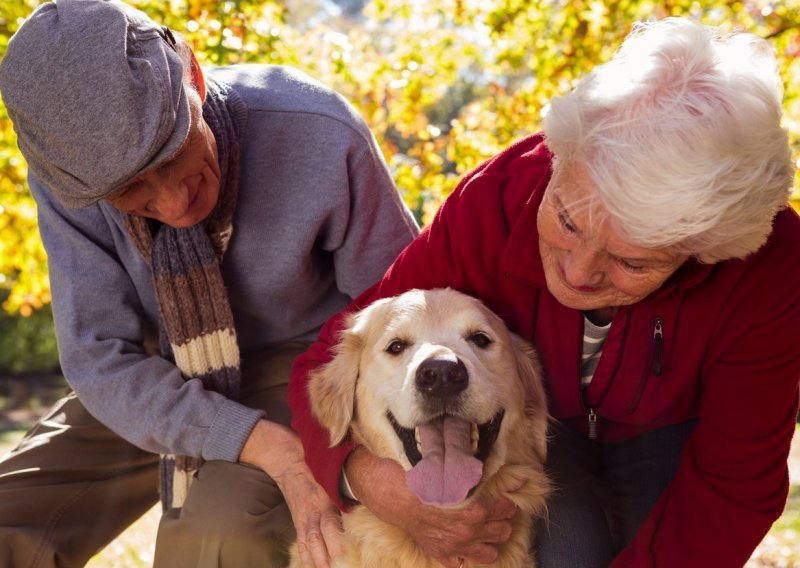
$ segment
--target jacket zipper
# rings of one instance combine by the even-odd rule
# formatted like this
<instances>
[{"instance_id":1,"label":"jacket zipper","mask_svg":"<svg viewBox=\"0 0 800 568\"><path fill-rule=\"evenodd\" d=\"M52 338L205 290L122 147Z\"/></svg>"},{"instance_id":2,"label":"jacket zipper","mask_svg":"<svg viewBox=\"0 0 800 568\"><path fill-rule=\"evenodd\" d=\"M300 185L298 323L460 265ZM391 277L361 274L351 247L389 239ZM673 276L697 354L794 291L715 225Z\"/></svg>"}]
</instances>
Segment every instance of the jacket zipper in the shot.
<instances>
[{"instance_id":1,"label":"jacket zipper","mask_svg":"<svg viewBox=\"0 0 800 568\"><path fill-rule=\"evenodd\" d=\"M590 407L586 410L588 410L588 438L591 440L597 440L597 416L595 412L594 408Z\"/></svg>"},{"instance_id":2,"label":"jacket zipper","mask_svg":"<svg viewBox=\"0 0 800 568\"><path fill-rule=\"evenodd\" d=\"M641 379L634 398L628 408L628 414L632 414L637 409L642 397L650 375L658 377L662 376L663 370L662 360L663 344L663 318L659 316L654 318L653 335L653 346L652 355L649 363L646 367Z\"/></svg>"},{"instance_id":3,"label":"jacket zipper","mask_svg":"<svg viewBox=\"0 0 800 568\"><path fill-rule=\"evenodd\" d=\"M663 346L663 318L659 317L656 317L654 323L653 339L655 352L655 357L653 367L653 374L659 378L662 374L662 361L661 361Z\"/></svg>"},{"instance_id":4,"label":"jacket zipper","mask_svg":"<svg viewBox=\"0 0 800 568\"><path fill-rule=\"evenodd\" d=\"M587 434L589 439L596 440L598 436L598 426L599 418L596 411L600 406L611 388L619 370L623 356L621 352L618 357L613 371L609 380L609 383L594 404L590 406L585 403L583 388L579 385L580 401L581 406L587 415L588 427ZM622 345L625 346L627 342L627 337L630 323L629 316L626 315L625 326L622 339ZM580 362L582 355L582 338L581 340L578 357ZM619 319L619 313L614 319L615 321Z\"/></svg>"},{"instance_id":5,"label":"jacket zipper","mask_svg":"<svg viewBox=\"0 0 800 568\"><path fill-rule=\"evenodd\" d=\"M594 441L597 437L597 416L593 407L587 406L584 395L584 388L581 382L581 374L580 370L581 366L583 351L583 336L582 334L578 346L578 351L577 355L579 368L578 379L578 384L579 400L581 408L587 413L588 423L588 438Z\"/></svg>"}]
</instances>

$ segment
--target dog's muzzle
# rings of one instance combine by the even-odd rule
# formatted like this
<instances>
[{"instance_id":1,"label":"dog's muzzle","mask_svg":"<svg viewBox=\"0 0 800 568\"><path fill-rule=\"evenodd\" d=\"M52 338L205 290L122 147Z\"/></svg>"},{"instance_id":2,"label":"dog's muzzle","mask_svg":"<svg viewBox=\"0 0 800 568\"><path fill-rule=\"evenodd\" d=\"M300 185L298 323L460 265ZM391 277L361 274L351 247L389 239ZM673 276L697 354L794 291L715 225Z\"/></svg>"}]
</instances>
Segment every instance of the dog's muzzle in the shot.
<instances>
[{"instance_id":1,"label":"dog's muzzle","mask_svg":"<svg viewBox=\"0 0 800 568\"><path fill-rule=\"evenodd\" d=\"M455 356L439 355L427 359L420 363L414 374L417 410L424 418L419 422L408 427L400 425L391 411L387 411L387 418L402 444L405 456L412 468L406 472L406 481L410 489L422 502L437 505L451 505L462 502L480 481L484 463L492 451L504 417L504 409L499 409L493 418L484 423L477 423L467 410L465 397L461 396L469 387L469 373L464 363Z\"/></svg>"}]
</instances>

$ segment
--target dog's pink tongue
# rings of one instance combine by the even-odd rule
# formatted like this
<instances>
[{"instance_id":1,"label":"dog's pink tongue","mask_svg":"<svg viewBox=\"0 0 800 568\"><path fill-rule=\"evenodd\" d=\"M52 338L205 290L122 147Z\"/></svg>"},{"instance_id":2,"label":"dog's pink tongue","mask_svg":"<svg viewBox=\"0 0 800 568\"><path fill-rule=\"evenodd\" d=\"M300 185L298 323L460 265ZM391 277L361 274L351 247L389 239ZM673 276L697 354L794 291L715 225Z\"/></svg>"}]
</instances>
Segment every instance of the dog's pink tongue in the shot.
<instances>
[{"instance_id":1,"label":"dog's pink tongue","mask_svg":"<svg viewBox=\"0 0 800 568\"><path fill-rule=\"evenodd\" d=\"M462 502L471 490L481 479L483 463L473 456L471 450L471 423L449 416L444 419L419 427L422 452L422 458L406 475L407 485L422 502L433 505L454 505Z\"/></svg>"}]
</instances>

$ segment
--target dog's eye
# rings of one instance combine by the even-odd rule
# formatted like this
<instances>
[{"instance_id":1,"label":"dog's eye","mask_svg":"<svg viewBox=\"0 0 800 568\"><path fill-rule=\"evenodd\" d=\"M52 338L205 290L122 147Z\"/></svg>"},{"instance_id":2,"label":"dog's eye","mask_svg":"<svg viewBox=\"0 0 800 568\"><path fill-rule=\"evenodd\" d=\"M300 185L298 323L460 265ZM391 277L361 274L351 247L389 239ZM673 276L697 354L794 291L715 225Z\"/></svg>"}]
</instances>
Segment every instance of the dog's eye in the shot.
<instances>
[{"instance_id":1,"label":"dog's eye","mask_svg":"<svg viewBox=\"0 0 800 568\"><path fill-rule=\"evenodd\" d=\"M388 345L385 350L388 354L393 355L398 355L402 353L405 349L407 347L407 343L405 341L398 339L393 339Z\"/></svg>"},{"instance_id":2,"label":"dog's eye","mask_svg":"<svg viewBox=\"0 0 800 568\"><path fill-rule=\"evenodd\" d=\"M491 338L485 333L480 331L474 333L470 335L467 339L479 348L484 349L488 347L492 342Z\"/></svg>"}]
</instances>

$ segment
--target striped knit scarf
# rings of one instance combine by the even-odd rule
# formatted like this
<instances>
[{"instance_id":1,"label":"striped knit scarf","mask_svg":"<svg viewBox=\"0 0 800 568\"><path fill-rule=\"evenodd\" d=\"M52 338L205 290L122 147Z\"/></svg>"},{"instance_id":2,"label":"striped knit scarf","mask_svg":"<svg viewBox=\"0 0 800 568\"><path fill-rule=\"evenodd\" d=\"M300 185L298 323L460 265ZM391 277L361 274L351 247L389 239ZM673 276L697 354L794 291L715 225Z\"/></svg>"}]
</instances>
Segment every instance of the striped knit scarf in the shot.
<instances>
[{"instance_id":1,"label":"striped knit scarf","mask_svg":"<svg viewBox=\"0 0 800 568\"><path fill-rule=\"evenodd\" d=\"M207 389L221 393L234 400L238 397L240 382L240 358L232 313L220 269L220 263L232 233L232 219L238 191L240 147L234 104L239 102L235 95L226 85L209 80L202 115L215 136L221 173L219 202L207 220L192 227L177 229L140 217L125 215L126 227L137 248L151 267L160 314L159 330L161 355L175 362L185 380L199 379ZM166 455L161 458L161 499L164 510L182 506L193 476L202 463L201 458Z\"/></svg>"}]
</instances>

